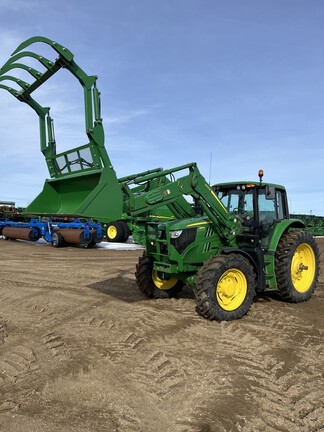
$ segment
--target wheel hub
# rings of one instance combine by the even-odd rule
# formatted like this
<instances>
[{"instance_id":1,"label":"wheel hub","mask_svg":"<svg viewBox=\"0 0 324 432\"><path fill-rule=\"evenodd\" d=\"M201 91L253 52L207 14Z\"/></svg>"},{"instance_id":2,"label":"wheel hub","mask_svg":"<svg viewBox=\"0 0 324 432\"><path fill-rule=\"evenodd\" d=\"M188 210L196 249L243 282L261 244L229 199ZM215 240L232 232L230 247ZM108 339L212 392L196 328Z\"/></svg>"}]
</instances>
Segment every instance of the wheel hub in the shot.
<instances>
[{"instance_id":1,"label":"wheel hub","mask_svg":"<svg viewBox=\"0 0 324 432\"><path fill-rule=\"evenodd\" d=\"M114 239L117 235L117 230L115 226L110 226L108 229L108 233L107 231L108 236L110 239Z\"/></svg>"},{"instance_id":2,"label":"wheel hub","mask_svg":"<svg viewBox=\"0 0 324 432\"><path fill-rule=\"evenodd\" d=\"M298 246L293 256L291 264L291 276L292 282L295 288L299 292L304 292L308 290L312 284L315 273L315 268L316 266L314 253L311 247L308 244L304 243Z\"/></svg>"},{"instance_id":3,"label":"wheel hub","mask_svg":"<svg viewBox=\"0 0 324 432\"><path fill-rule=\"evenodd\" d=\"M216 293L218 302L221 307L225 310L234 310L238 308L243 302L246 296L247 290L247 283L246 279L244 275L240 270L236 269L228 269L222 276L219 280L216 289Z\"/></svg>"},{"instance_id":4,"label":"wheel hub","mask_svg":"<svg viewBox=\"0 0 324 432\"><path fill-rule=\"evenodd\" d=\"M159 289L164 290L168 290L174 287L178 281L179 280L175 278L163 279L160 278L157 271L153 269L152 274L152 279L155 286Z\"/></svg>"}]
</instances>

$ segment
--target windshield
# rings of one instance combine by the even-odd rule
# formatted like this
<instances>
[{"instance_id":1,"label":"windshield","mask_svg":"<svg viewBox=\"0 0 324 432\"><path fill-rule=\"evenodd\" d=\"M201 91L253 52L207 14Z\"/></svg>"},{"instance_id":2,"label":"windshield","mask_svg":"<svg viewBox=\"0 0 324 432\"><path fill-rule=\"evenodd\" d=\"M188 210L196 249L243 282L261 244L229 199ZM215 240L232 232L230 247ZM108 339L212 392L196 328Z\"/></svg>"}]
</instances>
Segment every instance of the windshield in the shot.
<instances>
[{"instance_id":1,"label":"windshield","mask_svg":"<svg viewBox=\"0 0 324 432\"><path fill-rule=\"evenodd\" d=\"M253 199L253 189L247 189L243 190L241 189L227 189L223 190L217 191L218 198L222 201L228 212L240 215L248 215L252 218L254 218Z\"/></svg>"}]
</instances>

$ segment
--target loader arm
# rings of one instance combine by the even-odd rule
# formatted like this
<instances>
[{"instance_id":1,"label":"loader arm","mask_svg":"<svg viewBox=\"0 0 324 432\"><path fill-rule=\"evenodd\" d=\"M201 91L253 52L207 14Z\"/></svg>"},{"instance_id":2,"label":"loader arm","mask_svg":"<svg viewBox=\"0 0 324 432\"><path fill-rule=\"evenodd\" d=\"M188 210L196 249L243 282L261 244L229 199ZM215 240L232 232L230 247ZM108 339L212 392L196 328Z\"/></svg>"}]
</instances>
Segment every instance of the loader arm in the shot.
<instances>
[{"instance_id":1,"label":"loader arm","mask_svg":"<svg viewBox=\"0 0 324 432\"><path fill-rule=\"evenodd\" d=\"M145 212L166 204L177 218L191 218L195 216L194 210L186 200L184 196L190 196L194 198L211 221L215 229L221 237L225 238L228 244L232 246L236 245L235 239L241 228L240 223L234 216L229 214L222 203L208 184L206 180L199 171L196 163L192 163L181 166L172 169L159 171L127 180L122 184L122 188L126 197L125 203L128 213L132 216L137 216ZM189 170L188 174L182 177L176 179L174 174L184 170ZM143 185L141 190L140 190L133 185ZM166 176L170 176L170 181Z\"/></svg>"}]
</instances>

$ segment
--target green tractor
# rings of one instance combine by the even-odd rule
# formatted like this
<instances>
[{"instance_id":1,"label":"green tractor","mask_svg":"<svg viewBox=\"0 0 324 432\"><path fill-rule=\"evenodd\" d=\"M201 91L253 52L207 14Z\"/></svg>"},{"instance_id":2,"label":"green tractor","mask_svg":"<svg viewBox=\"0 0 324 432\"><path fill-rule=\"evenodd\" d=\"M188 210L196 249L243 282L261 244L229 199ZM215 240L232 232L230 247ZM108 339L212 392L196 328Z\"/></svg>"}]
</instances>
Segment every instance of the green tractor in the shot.
<instances>
[{"instance_id":1,"label":"green tractor","mask_svg":"<svg viewBox=\"0 0 324 432\"><path fill-rule=\"evenodd\" d=\"M175 219L163 222L148 222L146 234L146 250L138 263L135 274L138 288L150 298L166 298L176 296L185 284L193 287L198 313L205 318L217 321L239 319L248 312L256 293L275 292L284 300L296 303L309 300L317 284L319 273L319 251L315 240L305 229L304 223L297 219L290 219L285 188L279 185L262 182L263 171L259 171L259 182L251 181L220 184L210 187L199 171L196 163L186 165L137 178L133 178L131 182L125 182L123 188L129 214L135 216L150 208L165 205L176 215ZM176 203L179 197L192 196L193 203L179 212ZM171 180L160 184L154 188L147 186L152 182L170 175ZM148 185L139 193L133 193L132 184ZM174 175L183 170L190 171L185 175L176 179Z\"/></svg>"}]
</instances>

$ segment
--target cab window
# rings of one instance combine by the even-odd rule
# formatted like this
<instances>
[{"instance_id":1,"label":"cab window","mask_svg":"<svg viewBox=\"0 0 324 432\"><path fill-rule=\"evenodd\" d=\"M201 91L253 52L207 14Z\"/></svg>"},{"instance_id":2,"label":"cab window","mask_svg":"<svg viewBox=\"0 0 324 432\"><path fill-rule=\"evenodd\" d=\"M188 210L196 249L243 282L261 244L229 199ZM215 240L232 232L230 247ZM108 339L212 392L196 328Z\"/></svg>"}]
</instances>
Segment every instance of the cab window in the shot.
<instances>
[{"instance_id":1,"label":"cab window","mask_svg":"<svg viewBox=\"0 0 324 432\"><path fill-rule=\"evenodd\" d=\"M281 190L276 190L275 193L271 199L267 198L266 192L264 189L260 189L258 197L259 213L259 219L261 223L269 223L276 219L284 219L284 203L283 194Z\"/></svg>"},{"instance_id":2,"label":"cab window","mask_svg":"<svg viewBox=\"0 0 324 432\"><path fill-rule=\"evenodd\" d=\"M267 199L266 196L265 191L266 190L263 189L259 190L258 200L259 212L259 217L260 223L269 223L273 221L273 219L276 219L276 210L275 199Z\"/></svg>"},{"instance_id":3,"label":"cab window","mask_svg":"<svg viewBox=\"0 0 324 432\"><path fill-rule=\"evenodd\" d=\"M234 213L240 215L248 214L252 219L254 215L253 198L253 191L251 190L232 189L230 190L218 191L218 197L219 197L229 213Z\"/></svg>"}]
</instances>

